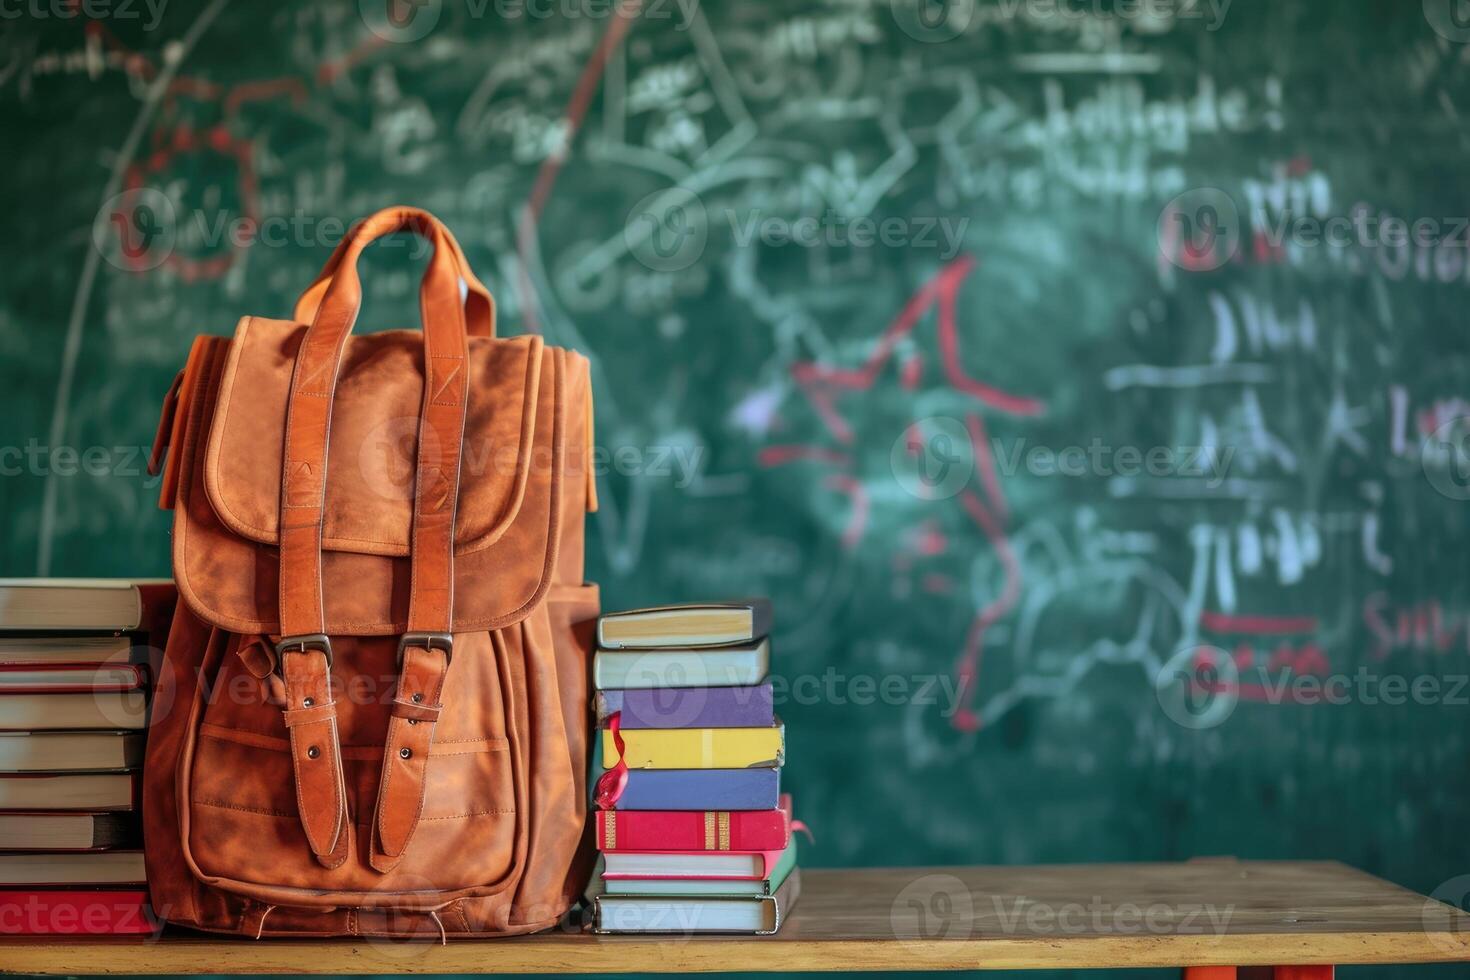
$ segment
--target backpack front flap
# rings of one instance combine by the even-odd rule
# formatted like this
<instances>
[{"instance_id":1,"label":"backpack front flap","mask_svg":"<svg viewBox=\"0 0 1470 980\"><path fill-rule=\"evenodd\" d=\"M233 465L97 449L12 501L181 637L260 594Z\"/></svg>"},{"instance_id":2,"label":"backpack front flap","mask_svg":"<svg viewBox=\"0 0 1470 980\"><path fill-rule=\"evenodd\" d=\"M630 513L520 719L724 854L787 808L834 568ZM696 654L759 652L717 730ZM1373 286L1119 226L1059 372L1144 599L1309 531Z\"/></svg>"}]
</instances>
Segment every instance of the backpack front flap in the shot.
<instances>
[{"instance_id":1,"label":"backpack front flap","mask_svg":"<svg viewBox=\"0 0 1470 980\"><path fill-rule=\"evenodd\" d=\"M545 594L556 563L563 494L585 495L589 473L586 442L569 449L567 407L589 404L588 362L579 355L528 337L471 339L464 451L455 532L453 631L495 629L522 620ZM197 406L200 424L183 436L173 544L175 574L182 596L202 619L239 633L278 634L279 517L286 410L295 355L308 325L246 316L223 353L217 344L196 348L195 356L217 362L196 372L195 389L183 395ZM322 590L327 632L336 636L404 633L410 597L409 531L412 519L419 405L423 397L422 343L416 331L389 331L348 339L332 414L322 540Z\"/></svg>"}]
</instances>

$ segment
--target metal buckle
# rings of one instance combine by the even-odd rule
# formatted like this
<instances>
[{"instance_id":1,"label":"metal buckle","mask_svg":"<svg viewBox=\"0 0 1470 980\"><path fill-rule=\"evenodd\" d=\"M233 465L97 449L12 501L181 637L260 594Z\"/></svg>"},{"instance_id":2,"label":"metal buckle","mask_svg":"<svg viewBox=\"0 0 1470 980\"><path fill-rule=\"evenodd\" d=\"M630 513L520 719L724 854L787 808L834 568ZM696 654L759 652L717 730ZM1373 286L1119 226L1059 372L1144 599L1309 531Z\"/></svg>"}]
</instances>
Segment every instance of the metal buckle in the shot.
<instances>
[{"instance_id":1,"label":"metal buckle","mask_svg":"<svg viewBox=\"0 0 1470 980\"><path fill-rule=\"evenodd\" d=\"M299 648L300 652L304 653L310 650L317 650L323 653L329 670L333 664L333 652L329 637L324 634L305 634L295 636L283 637L275 646L278 663L282 661L285 652Z\"/></svg>"},{"instance_id":2,"label":"metal buckle","mask_svg":"<svg viewBox=\"0 0 1470 980\"><path fill-rule=\"evenodd\" d=\"M430 650L438 649L444 651L446 658L446 663L452 659L453 647L453 635L446 632L407 632L401 637L398 645L397 662L400 669L403 663L405 649L410 646L419 647Z\"/></svg>"}]
</instances>

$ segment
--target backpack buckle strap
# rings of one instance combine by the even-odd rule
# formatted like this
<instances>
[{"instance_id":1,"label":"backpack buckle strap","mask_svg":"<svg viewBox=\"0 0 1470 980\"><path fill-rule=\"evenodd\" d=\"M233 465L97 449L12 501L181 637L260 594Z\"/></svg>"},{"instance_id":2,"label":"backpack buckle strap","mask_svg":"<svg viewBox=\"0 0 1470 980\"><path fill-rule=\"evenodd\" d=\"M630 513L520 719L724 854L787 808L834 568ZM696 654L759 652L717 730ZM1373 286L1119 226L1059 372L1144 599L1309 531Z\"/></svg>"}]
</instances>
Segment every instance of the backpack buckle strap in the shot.
<instances>
[{"instance_id":1,"label":"backpack buckle strap","mask_svg":"<svg viewBox=\"0 0 1470 980\"><path fill-rule=\"evenodd\" d=\"M288 636L284 636L274 645L278 659L286 652L293 649L303 653L314 650L322 653L325 658L326 665L329 670L333 664L333 652L330 638L324 634L319 633Z\"/></svg>"},{"instance_id":2,"label":"backpack buckle strap","mask_svg":"<svg viewBox=\"0 0 1470 980\"><path fill-rule=\"evenodd\" d=\"M299 814L307 840L318 862L329 868L339 867L348 857L348 826L345 787L335 704L332 697L330 643L300 642L317 638L290 637L277 644L279 669L284 688L283 717L289 737Z\"/></svg>"},{"instance_id":3,"label":"backpack buckle strap","mask_svg":"<svg viewBox=\"0 0 1470 980\"><path fill-rule=\"evenodd\" d=\"M400 670L403 665L405 650L411 647L416 647L428 650L436 649L441 650L445 653L446 659L452 659L453 647L453 634L446 632L411 631L404 634L400 639L397 652L397 660Z\"/></svg>"},{"instance_id":4,"label":"backpack buckle strap","mask_svg":"<svg viewBox=\"0 0 1470 980\"><path fill-rule=\"evenodd\" d=\"M417 827L423 809L427 783L427 768L436 724L442 709L442 692L452 657L452 638L447 634L409 633L400 645L400 671L387 733L373 827L373 843L370 860L374 869L385 873L393 869L401 859Z\"/></svg>"}]
</instances>

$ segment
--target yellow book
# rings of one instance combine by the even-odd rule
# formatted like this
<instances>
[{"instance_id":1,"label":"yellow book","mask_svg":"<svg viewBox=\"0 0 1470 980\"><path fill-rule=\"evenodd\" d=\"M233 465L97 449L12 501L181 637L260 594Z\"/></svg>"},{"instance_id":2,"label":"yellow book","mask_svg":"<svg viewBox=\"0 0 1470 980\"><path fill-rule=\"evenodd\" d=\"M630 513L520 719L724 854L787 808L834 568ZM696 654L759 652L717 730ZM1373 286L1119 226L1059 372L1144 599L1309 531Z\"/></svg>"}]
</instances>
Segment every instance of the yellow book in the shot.
<instances>
[{"instance_id":1,"label":"yellow book","mask_svg":"<svg viewBox=\"0 0 1470 980\"><path fill-rule=\"evenodd\" d=\"M626 745L627 763L632 768L655 769L718 769L780 766L783 762L784 726L778 723L775 727L754 728L622 729L620 733ZM611 769L619 762L619 756L611 731L602 732L604 766Z\"/></svg>"}]
</instances>

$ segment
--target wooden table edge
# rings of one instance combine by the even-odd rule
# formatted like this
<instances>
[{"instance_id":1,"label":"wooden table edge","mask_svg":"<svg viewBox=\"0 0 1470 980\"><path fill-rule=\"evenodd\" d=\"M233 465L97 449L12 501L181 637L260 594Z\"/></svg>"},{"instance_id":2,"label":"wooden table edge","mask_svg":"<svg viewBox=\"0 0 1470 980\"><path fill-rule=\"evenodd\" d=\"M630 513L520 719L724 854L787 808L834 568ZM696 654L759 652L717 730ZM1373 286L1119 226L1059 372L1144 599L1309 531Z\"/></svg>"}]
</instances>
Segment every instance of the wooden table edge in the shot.
<instances>
[{"instance_id":1,"label":"wooden table edge","mask_svg":"<svg viewBox=\"0 0 1470 980\"><path fill-rule=\"evenodd\" d=\"M1252 934L1182 936L1125 934L1081 937L999 937L913 941L886 939L780 940L758 937L620 937L560 936L458 941L447 944L352 941L253 940L171 937L153 942L0 938L0 973L51 975L108 974L276 973L403 974L596 973L663 973L1005 970L1207 966L1354 965L1405 963L1470 962L1470 936L1453 933L1397 932L1325 932L1291 936Z\"/></svg>"}]
</instances>

